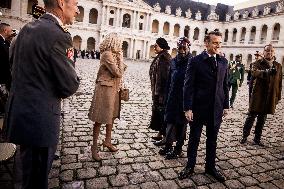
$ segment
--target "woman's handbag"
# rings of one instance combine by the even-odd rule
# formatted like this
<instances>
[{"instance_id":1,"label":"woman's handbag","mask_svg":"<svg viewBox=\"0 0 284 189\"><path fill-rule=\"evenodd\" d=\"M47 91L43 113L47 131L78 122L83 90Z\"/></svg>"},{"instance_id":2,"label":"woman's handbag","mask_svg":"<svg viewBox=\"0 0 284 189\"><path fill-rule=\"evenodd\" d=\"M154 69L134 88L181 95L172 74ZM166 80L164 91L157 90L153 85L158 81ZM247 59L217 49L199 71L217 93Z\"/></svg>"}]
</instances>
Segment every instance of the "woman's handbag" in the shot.
<instances>
[{"instance_id":1,"label":"woman's handbag","mask_svg":"<svg viewBox=\"0 0 284 189\"><path fill-rule=\"evenodd\" d=\"M120 91L120 99L124 101L129 101L129 89L126 88L122 88Z\"/></svg>"}]
</instances>

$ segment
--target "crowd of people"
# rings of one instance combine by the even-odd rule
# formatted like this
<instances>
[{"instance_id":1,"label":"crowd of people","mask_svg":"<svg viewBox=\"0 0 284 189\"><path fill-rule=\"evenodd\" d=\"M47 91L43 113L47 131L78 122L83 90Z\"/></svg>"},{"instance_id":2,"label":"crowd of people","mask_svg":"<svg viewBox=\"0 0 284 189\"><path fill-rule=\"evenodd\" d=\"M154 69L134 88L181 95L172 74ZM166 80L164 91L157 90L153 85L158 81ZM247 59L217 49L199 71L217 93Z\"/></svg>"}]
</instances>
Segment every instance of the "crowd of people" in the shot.
<instances>
[{"instance_id":1,"label":"crowd of people","mask_svg":"<svg viewBox=\"0 0 284 189\"><path fill-rule=\"evenodd\" d=\"M52 0L44 0L46 13L38 19L25 25L14 39L15 34L9 24L0 23L1 72L0 77L1 112L5 113L4 132L5 140L17 144L19 157L15 160L15 165L21 173L15 175L21 177L15 179L20 181L14 188L48 188L48 177L54 157L59 138L61 107L61 100L70 96L76 92L80 82L74 68L78 52L83 59L86 52L74 50L71 36L65 26L73 23L75 18L79 13L77 0L62 1ZM206 126L206 149L205 172L221 182L226 179L216 167L216 154L218 133L223 119L228 113L229 108L233 108L238 89L244 81L245 68L242 62L242 57L238 54L233 62L229 62L220 51L222 40L222 34L218 31L212 31L205 35L204 42L205 50L193 58L190 52L191 42L185 37L179 38L177 42L178 53L173 59L168 52L170 48L166 39L160 37L156 41L154 48L156 55L150 66L149 75L152 94L152 114L149 128L157 131L157 135L152 137L154 145L161 147L158 153L168 159L176 159L183 155L183 148L186 137L187 126L189 125L189 136L187 152L188 161L185 167L178 175L179 179L189 178L194 172L199 144L203 127ZM101 125L106 125L106 135L102 145L112 152L118 152L118 148L112 144L112 132L114 120L120 117L121 101L121 93L124 73L127 68L123 60L122 39L117 33L109 33L100 44L100 55L90 53L92 58L100 57L100 64L96 79L94 92L88 114L88 118L93 122L93 142L91 148L92 159L101 162L98 142ZM282 66L275 59L275 51L273 46L269 44L264 47L262 55L258 50L255 55L255 61L249 66L247 81L249 88L249 107L240 144L246 143L254 122L257 117L255 132L254 144L262 146L261 137L267 114L274 114L277 103L281 100L282 80ZM232 88L231 97L228 93Z\"/></svg>"}]
</instances>

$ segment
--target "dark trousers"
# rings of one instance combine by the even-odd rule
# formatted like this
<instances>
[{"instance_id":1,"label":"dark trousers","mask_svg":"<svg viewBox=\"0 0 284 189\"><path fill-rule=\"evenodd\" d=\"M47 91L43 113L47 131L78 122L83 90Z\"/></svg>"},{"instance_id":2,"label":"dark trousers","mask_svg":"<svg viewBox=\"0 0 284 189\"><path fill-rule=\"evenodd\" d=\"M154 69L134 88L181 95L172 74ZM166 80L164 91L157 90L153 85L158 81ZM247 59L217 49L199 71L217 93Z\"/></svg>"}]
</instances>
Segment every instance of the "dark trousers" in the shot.
<instances>
[{"instance_id":1,"label":"dark trousers","mask_svg":"<svg viewBox=\"0 0 284 189\"><path fill-rule=\"evenodd\" d=\"M229 84L229 90L230 90L232 86L232 92L230 100L230 106L232 106L235 100L238 88L238 87L237 83L232 83L234 84Z\"/></svg>"},{"instance_id":2,"label":"dark trousers","mask_svg":"<svg viewBox=\"0 0 284 189\"><path fill-rule=\"evenodd\" d=\"M166 146L172 146L173 142L177 141L176 142L176 144L175 151L179 153L182 151L182 146L184 145L184 141L186 137L186 133L187 125L185 124L167 124L166 133Z\"/></svg>"},{"instance_id":3,"label":"dark trousers","mask_svg":"<svg viewBox=\"0 0 284 189\"><path fill-rule=\"evenodd\" d=\"M254 140L256 141L260 141L262 133L263 128L267 117L267 114L261 114L253 112L249 112L248 117L246 119L243 129L243 137L246 138L250 135L250 132L253 125L256 117L257 117L257 120L254 134L255 134Z\"/></svg>"},{"instance_id":4,"label":"dark trousers","mask_svg":"<svg viewBox=\"0 0 284 189\"><path fill-rule=\"evenodd\" d=\"M15 159L15 169L16 171L15 176L15 180L21 183L15 183L15 189L48 189L48 175L51 169L52 164L56 150L56 146L52 147L36 147L21 145L18 155ZM16 178L20 176L22 178Z\"/></svg>"},{"instance_id":5,"label":"dark trousers","mask_svg":"<svg viewBox=\"0 0 284 189\"><path fill-rule=\"evenodd\" d=\"M217 143L217 136L219 131L220 125L214 125L213 122L208 122L208 124L206 124L206 163L205 168L207 169L211 169L215 168L216 151ZM187 152L188 160L187 167L192 168L194 168L196 163L197 152L204 123L200 121L195 119L192 123L190 127L190 132Z\"/></svg>"}]
</instances>

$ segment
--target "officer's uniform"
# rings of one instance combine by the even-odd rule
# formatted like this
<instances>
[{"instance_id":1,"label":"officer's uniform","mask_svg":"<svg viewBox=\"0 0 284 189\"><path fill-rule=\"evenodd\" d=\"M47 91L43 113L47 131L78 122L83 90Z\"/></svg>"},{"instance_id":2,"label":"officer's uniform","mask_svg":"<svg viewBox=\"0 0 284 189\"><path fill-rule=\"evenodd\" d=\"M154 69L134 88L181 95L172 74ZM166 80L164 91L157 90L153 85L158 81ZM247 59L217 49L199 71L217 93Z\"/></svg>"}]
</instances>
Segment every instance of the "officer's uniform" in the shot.
<instances>
[{"instance_id":1,"label":"officer's uniform","mask_svg":"<svg viewBox=\"0 0 284 189\"><path fill-rule=\"evenodd\" d=\"M7 129L7 137L10 142L20 145L20 158L22 162L23 180L22 187L27 188L39 188L43 189L48 187L48 174L51 168L54 155L59 138L60 117L61 109L61 99L68 97L74 93L78 88L79 84L79 80L74 69L72 41L71 37L67 30L59 24L60 20L53 15L49 14L45 14L39 19L25 25L20 32L16 40L12 57L13 64L12 75L12 84L9 97L5 122Z\"/></svg>"}]
</instances>

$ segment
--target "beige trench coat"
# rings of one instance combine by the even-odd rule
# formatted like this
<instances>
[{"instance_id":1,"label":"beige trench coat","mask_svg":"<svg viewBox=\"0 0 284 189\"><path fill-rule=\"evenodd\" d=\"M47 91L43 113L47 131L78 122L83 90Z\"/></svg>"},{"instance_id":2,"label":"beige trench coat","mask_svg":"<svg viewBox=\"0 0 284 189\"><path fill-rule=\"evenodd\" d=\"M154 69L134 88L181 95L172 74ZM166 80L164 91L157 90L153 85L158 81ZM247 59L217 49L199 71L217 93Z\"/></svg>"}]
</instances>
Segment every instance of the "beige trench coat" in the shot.
<instances>
[{"instance_id":1,"label":"beige trench coat","mask_svg":"<svg viewBox=\"0 0 284 189\"><path fill-rule=\"evenodd\" d=\"M125 66L120 60L120 59L115 57L111 51L106 51L101 54L100 66L97 75L96 83L94 93L92 100L91 105L88 116L90 120L103 124L112 124L114 118L118 118L120 113L120 103L119 94L121 79L124 73Z\"/></svg>"}]
</instances>

